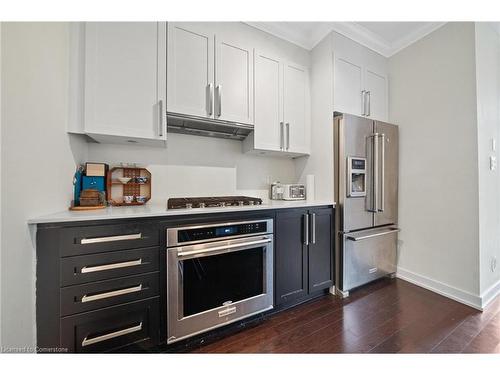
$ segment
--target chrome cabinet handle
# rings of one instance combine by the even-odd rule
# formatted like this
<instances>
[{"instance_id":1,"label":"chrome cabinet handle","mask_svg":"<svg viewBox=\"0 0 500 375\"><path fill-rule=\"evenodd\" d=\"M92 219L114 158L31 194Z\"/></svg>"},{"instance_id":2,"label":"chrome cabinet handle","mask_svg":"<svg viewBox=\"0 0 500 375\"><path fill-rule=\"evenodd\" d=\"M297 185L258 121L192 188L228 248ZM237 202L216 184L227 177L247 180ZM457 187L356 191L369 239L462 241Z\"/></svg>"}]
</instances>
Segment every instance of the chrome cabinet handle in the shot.
<instances>
[{"instance_id":1,"label":"chrome cabinet handle","mask_svg":"<svg viewBox=\"0 0 500 375\"><path fill-rule=\"evenodd\" d=\"M290 142L290 125L287 121L286 125L287 133L286 137L287 143L286 149L287 151L289 150Z\"/></svg>"},{"instance_id":2,"label":"chrome cabinet handle","mask_svg":"<svg viewBox=\"0 0 500 375\"><path fill-rule=\"evenodd\" d=\"M136 266L141 265L143 264L142 259L143 258L138 258L140 259L129 261L116 263L108 264L97 266L85 266L81 268L80 273L89 273L109 270L128 267Z\"/></svg>"},{"instance_id":3,"label":"chrome cabinet handle","mask_svg":"<svg viewBox=\"0 0 500 375\"><path fill-rule=\"evenodd\" d=\"M359 241L385 235L397 232L401 231L400 230L399 228L391 228L393 229L383 232L376 233L364 236L358 236L360 237L352 236L347 236L345 237L349 240L355 241Z\"/></svg>"},{"instance_id":4,"label":"chrome cabinet handle","mask_svg":"<svg viewBox=\"0 0 500 375\"><path fill-rule=\"evenodd\" d=\"M83 303L99 300L118 296L132 293L136 292L140 292L143 288L141 283L140 285L132 287L121 289L103 293L82 296L81 301Z\"/></svg>"},{"instance_id":5,"label":"chrome cabinet handle","mask_svg":"<svg viewBox=\"0 0 500 375\"><path fill-rule=\"evenodd\" d=\"M138 325L128 328L117 331L107 334L99 336L89 339L86 336L83 340L81 345L82 347L108 340L128 334L142 330L142 326L143 322L141 321Z\"/></svg>"},{"instance_id":6,"label":"chrome cabinet handle","mask_svg":"<svg viewBox=\"0 0 500 375\"><path fill-rule=\"evenodd\" d=\"M137 233L135 234L124 235L110 236L103 237L89 238L85 238L81 239L80 244L84 245L85 244L101 243L118 241L131 240L142 239L142 233Z\"/></svg>"},{"instance_id":7,"label":"chrome cabinet handle","mask_svg":"<svg viewBox=\"0 0 500 375\"><path fill-rule=\"evenodd\" d=\"M311 243L314 244L316 243L316 215L317 214L313 213L311 215Z\"/></svg>"},{"instance_id":8,"label":"chrome cabinet handle","mask_svg":"<svg viewBox=\"0 0 500 375\"><path fill-rule=\"evenodd\" d=\"M240 243L228 245L219 246L208 248L198 250L184 251L180 250L177 254L178 257L185 257L189 256L209 253L218 251L223 250L228 250L262 244L269 243L272 241L270 238L255 241L251 241Z\"/></svg>"},{"instance_id":9,"label":"chrome cabinet handle","mask_svg":"<svg viewBox=\"0 0 500 375\"><path fill-rule=\"evenodd\" d=\"M222 98L222 85L218 84L220 85L217 85L217 90L218 112L217 117L221 117L222 111L222 106L221 102Z\"/></svg>"},{"instance_id":10,"label":"chrome cabinet handle","mask_svg":"<svg viewBox=\"0 0 500 375\"><path fill-rule=\"evenodd\" d=\"M213 114L213 84L211 83L210 82L207 86L207 91L206 95L207 99L207 110L208 116L212 116Z\"/></svg>"},{"instance_id":11,"label":"chrome cabinet handle","mask_svg":"<svg viewBox=\"0 0 500 375\"><path fill-rule=\"evenodd\" d=\"M371 92L369 91L366 92L367 97L368 101L367 99L367 110L368 108L366 116L370 116L371 114Z\"/></svg>"},{"instance_id":12,"label":"chrome cabinet handle","mask_svg":"<svg viewBox=\"0 0 500 375\"><path fill-rule=\"evenodd\" d=\"M284 123L282 122L280 122L280 150L283 151L284 149Z\"/></svg>"},{"instance_id":13,"label":"chrome cabinet handle","mask_svg":"<svg viewBox=\"0 0 500 375\"><path fill-rule=\"evenodd\" d=\"M384 212L385 206L385 134L381 134L380 137L382 143L381 146L381 162L382 160L381 167L381 188L380 205L379 212Z\"/></svg>"},{"instance_id":14,"label":"chrome cabinet handle","mask_svg":"<svg viewBox=\"0 0 500 375\"><path fill-rule=\"evenodd\" d=\"M309 215L307 214L303 214L304 222L303 227L304 241L304 245L308 245L309 243Z\"/></svg>"},{"instance_id":15,"label":"chrome cabinet handle","mask_svg":"<svg viewBox=\"0 0 500 375\"><path fill-rule=\"evenodd\" d=\"M158 106L159 110L159 120L158 118L159 129L158 133L159 137L163 137L163 100L159 100Z\"/></svg>"},{"instance_id":16,"label":"chrome cabinet handle","mask_svg":"<svg viewBox=\"0 0 500 375\"><path fill-rule=\"evenodd\" d=\"M361 100L362 110L362 115L365 116L366 114L366 95L365 97L366 92L367 91L363 90L361 92L361 96L362 102Z\"/></svg>"}]
</instances>

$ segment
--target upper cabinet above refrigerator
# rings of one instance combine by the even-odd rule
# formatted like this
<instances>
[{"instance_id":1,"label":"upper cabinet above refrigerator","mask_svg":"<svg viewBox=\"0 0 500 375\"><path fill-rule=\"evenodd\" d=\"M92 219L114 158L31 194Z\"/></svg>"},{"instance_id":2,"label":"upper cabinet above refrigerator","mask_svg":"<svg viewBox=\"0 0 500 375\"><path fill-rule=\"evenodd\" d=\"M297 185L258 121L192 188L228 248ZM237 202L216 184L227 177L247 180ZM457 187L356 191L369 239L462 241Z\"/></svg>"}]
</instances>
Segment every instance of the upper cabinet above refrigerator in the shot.
<instances>
[{"instance_id":1,"label":"upper cabinet above refrigerator","mask_svg":"<svg viewBox=\"0 0 500 375\"><path fill-rule=\"evenodd\" d=\"M341 112L348 113L369 118L374 120L387 121L388 117L388 82L386 73L368 66L368 64L360 59L337 52L334 52L334 110Z\"/></svg>"}]
</instances>

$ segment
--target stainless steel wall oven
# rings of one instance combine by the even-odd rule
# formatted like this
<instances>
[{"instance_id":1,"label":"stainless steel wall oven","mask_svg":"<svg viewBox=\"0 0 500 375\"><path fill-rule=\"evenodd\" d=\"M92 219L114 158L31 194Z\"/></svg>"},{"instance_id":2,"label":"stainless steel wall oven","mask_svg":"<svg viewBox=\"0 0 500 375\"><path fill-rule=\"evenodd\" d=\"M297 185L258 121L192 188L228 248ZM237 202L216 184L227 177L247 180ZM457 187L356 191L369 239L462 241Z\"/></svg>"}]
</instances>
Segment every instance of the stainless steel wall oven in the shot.
<instances>
[{"instance_id":1,"label":"stainless steel wall oven","mask_svg":"<svg viewBox=\"0 0 500 375\"><path fill-rule=\"evenodd\" d=\"M273 308L273 219L268 219L187 226L185 227L167 228L167 343L171 343L197 334L250 316Z\"/></svg>"}]
</instances>

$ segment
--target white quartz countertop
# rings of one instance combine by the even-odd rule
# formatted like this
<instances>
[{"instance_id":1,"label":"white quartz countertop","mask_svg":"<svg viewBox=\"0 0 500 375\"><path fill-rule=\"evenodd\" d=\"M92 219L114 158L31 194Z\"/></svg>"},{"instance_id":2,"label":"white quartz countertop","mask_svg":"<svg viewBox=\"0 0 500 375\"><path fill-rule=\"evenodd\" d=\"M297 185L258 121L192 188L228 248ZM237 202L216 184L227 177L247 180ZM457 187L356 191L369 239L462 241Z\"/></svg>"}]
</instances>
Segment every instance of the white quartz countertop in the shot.
<instances>
[{"instance_id":1,"label":"white quartz countertop","mask_svg":"<svg viewBox=\"0 0 500 375\"><path fill-rule=\"evenodd\" d=\"M225 213L240 211L254 211L270 209L280 209L310 207L331 205L335 206L335 203L331 201L317 201L300 200L298 201L272 201L266 202L260 205L239 207L241 206L214 208L174 209L167 210L165 205L146 204L145 206L113 207L90 211L71 211L69 210L39 217L33 218L28 220L28 224L58 223L84 221L136 218L159 217L202 214Z\"/></svg>"}]
</instances>

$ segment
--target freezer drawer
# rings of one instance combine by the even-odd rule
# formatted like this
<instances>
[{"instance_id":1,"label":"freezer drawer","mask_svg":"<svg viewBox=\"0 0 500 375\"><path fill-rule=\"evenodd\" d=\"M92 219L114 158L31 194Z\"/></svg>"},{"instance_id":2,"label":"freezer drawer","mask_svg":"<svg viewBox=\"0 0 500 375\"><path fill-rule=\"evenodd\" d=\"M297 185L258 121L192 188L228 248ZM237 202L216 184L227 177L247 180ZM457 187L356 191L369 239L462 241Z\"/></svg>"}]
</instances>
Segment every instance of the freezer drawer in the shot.
<instances>
[{"instance_id":1,"label":"freezer drawer","mask_svg":"<svg viewBox=\"0 0 500 375\"><path fill-rule=\"evenodd\" d=\"M343 235L343 253L344 257L343 268L343 281L342 290L347 291L356 287L362 285L396 271L396 263L397 241L399 229L393 226L380 228L348 233Z\"/></svg>"}]
</instances>

